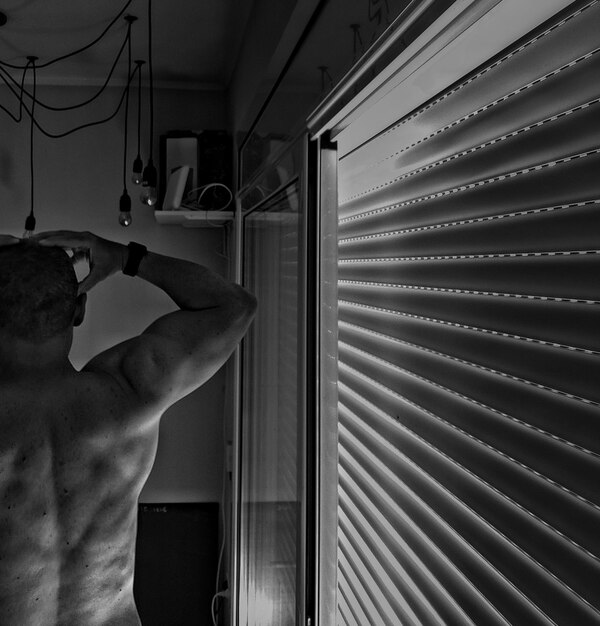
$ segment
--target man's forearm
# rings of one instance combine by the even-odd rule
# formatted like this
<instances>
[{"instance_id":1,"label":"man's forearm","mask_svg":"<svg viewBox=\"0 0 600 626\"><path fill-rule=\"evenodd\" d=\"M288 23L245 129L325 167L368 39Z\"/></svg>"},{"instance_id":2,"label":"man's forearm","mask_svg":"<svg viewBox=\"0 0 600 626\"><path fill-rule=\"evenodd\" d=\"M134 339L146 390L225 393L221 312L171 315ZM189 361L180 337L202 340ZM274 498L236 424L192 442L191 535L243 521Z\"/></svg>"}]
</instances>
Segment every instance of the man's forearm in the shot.
<instances>
[{"instance_id":1,"label":"man's forearm","mask_svg":"<svg viewBox=\"0 0 600 626\"><path fill-rule=\"evenodd\" d=\"M186 310L199 310L218 307L254 307L255 298L240 286L226 280L213 271L199 264L154 253L149 251L141 261L137 274L142 279L160 288L167 293L180 308ZM128 250L125 250L125 259Z\"/></svg>"},{"instance_id":2,"label":"man's forearm","mask_svg":"<svg viewBox=\"0 0 600 626\"><path fill-rule=\"evenodd\" d=\"M181 309L191 311L219 308L225 308L230 312L238 312L253 311L256 306L256 299L240 286L226 280L208 268L192 262L149 252L141 259L136 275L165 291ZM89 232L52 231L39 234L35 239L40 245L60 247L73 250L77 257L83 251L88 251L90 260L90 274L79 283L79 293L86 293L97 284L112 275L124 269L130 253L128 246L99 237Z\"/></svg>"}]
</instances>

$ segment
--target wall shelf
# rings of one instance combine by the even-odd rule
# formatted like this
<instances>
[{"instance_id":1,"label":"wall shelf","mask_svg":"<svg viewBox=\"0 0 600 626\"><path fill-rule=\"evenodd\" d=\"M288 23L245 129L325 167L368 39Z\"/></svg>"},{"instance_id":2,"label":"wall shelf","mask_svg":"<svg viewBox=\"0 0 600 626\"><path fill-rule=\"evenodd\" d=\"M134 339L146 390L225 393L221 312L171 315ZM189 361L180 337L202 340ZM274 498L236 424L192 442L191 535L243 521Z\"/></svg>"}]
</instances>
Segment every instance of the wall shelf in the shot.
<instances>
[{"instance_id":1,"label":"wall shelf","mask_svg":"<svg viewBox=\"0 0 600 626\"><path fill-rule=\"evenodd\" d=\"M235 212L227 211L179 210L158 210L154 212L156 221L160 224L167 225L180 225L187 228L209 228L222 226L233 220Z\"/></svg>"}]
</instances>

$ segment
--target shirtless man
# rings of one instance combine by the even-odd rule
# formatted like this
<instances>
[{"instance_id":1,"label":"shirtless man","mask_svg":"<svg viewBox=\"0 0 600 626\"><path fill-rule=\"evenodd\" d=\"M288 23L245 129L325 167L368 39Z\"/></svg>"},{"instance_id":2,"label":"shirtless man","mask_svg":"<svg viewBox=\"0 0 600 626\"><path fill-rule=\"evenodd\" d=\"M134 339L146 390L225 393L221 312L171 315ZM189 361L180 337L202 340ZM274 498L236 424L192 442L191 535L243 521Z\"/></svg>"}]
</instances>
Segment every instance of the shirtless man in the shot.
<instances>
[{"instance_id":1,"label":"shirtless man","mask_svg":"<svg viewBox=\"0 0 600 626\"><path fill-rule=\"evenodd\" d=\"M249 327L256 307L255 297L200 265L144 251L141 246L124 246L87 233L56 231L24 241L0 235L0 626L140 626L133 596L134 556L138 497L154 462L160 418L165 409L204 383L221 367ZM83 320L86 294L96 283L123 269L164 290L180 309L157 320L143 333L96 356L80 371L75 370L68 359L74 328ZM90 273L78 286L72 261L62 248L74 250L76 259L86 251L90 257Z\"/></svg>"}]
</instances>

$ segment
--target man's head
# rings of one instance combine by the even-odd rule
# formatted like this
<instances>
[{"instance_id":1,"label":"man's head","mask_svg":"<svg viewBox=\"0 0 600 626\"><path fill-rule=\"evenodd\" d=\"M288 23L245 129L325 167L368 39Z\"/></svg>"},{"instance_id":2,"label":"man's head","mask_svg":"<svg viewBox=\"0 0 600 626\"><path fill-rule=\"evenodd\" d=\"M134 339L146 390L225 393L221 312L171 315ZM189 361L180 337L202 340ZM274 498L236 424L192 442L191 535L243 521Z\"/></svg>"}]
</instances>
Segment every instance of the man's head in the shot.
<instances>
[{"instance_id":1,"label":"man's head","mask_svg":"<svg viewBox=\"0 0 600 626\"><path fill-rule=\"evenodd\" d=\"M33 342L39 343L63 334L73 326L81 323L82 314L78 313L77 278L70 259L64 250L56 247L42 246L31 240L26 240L14 245L0 246L0 330L17 338Z\"/></svg>"}]
</instances>

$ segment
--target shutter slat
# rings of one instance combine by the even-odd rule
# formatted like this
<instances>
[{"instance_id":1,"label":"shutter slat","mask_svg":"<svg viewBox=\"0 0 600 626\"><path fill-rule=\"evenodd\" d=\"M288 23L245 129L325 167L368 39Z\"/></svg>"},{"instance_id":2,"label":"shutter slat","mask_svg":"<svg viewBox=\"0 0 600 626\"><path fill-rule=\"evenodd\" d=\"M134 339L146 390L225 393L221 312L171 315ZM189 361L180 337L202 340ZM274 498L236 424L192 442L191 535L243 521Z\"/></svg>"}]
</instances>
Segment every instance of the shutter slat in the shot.
<instances>
[{"instance_id":1,"label":"shutter slat","mask_svg":"<svg viewBox=\"0 0 600 626\"><path fill-rule=\"evenodd\" d=\"M354 209L341 216L339 227L340 238L389 230L398 230L426 224L434 224L462 220L491 215L498 215L516 211L535 210L540 208L575 204L596 199L600 194L597 172L600 165L600 156L596 151L572 160L558 162L546 161L546 165L528 172L526 176L518 170L510 170L498 177L471 183L467 186L444 190L417 198L404 199L395 195L394 190L388 189L354 202Z\"/></svg>"},{"instance_id":2,"label":"shutter slat","mask_svg":"<svg viewBox=\"0 0 600 626\"><path fill-rule=\"evenodd\" d=\"M496 252L515 253L525 250L533 252L543 252L549 249L556 250L576 249L581 250L598 248L597 233L600 229L600 200L592 204L571 207L567 210L549 210L530 213L496 216L451 224L437 224L396 231L388 231L341 239L339 249L340 258L359 258L394 257L400 249L405 256L459 255L472 253L491 254Z\"/></svg>"},{"instance_id":3,"label":"shutter slat","mask_svg":"<svg viewBox=\"0 0 600 626\"><path fill-rule=\"evenodd\" d=\"M477 291L508 292L544 297L580 300L592 300L599 295L593 281L600 273L600 250L587 251L534 253L527 252L490 255L423 257L407 257L364 259L347 259L339 262L339 280L398 282L404 284L418 284L425 287L436 287Z\"/></svg>"},{"instance_id":4,"label":"shutter slat","mask_svg":"<svg viewBox=\"0 0 600 626\"><path fill-rule=\"evenodd\" d=\"M349 606L347 602L345 595L340 588L340 592L338 596L338 605L337 624L343 626L360 626L355 616Z\"/></svg>"},{"instance_id":5,"label":"shutter slat","mask_svg":"<svg viewBox=\"0 0 600 626\"><path fill-rule=\"evenodd\" d=\"M339 281L340 315L346 321L359 323L375 320L384 327L394 325L399 317L420 319L434 323L545 343L595 353L600 352L600 335L596 331L600 317L599 301L583 303L517 294L446 289L416 285L402 285L390 283L352 283Z\"/></svg>"}]
</instances>

